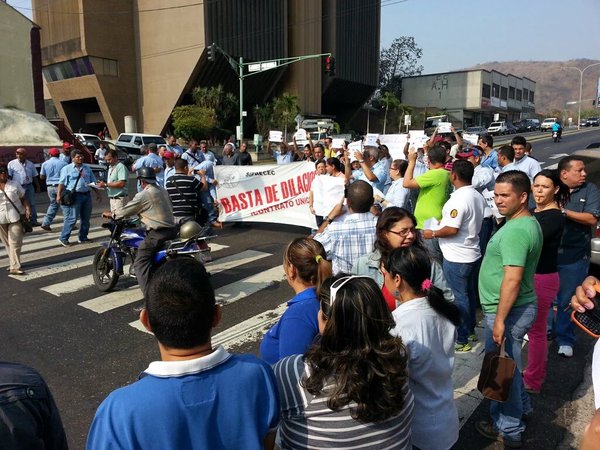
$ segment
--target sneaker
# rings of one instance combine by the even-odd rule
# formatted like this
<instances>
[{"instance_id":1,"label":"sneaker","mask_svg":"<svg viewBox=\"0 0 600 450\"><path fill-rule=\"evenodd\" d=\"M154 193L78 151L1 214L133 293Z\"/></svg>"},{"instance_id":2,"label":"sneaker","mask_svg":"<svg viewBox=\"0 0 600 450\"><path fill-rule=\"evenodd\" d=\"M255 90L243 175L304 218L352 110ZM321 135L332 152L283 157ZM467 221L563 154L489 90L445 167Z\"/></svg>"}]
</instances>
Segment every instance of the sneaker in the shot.
<instances>
[{"instance_id":1,"label":"sneaker","mask_svg":"<svg viewBox=\"0 0 600 450\"><path fill-rule=\"evenodd\" d=\"M43 224L42 223L41 228L49 232L52 231L50 226L49 225L45 225Z\"/></svg>"},{"instance_id":2,"label":"sneaker","mask_svg":"<svg viewBox=\"0 0 600 450\"><path fill-rule=\"evenodd\" d=\"M489 439L503 443L504 447L513 448L522 448L522 443L521 439L517 440L510 440L505 438L496 430L494 426L491 422L484 421L480 421L475 424L476 430L483 436Z\"/></svg>"},{"instance_id":3,"label":"sneaker","mask_svg":"<svg viewBox=\"0 0 600 450\"><path fill-rule=\"evenodd\" d=\"M477 335L475 333L468 335L468 341L473 342L477 342L479 340Z\"/></svg>"},{"instance_id":4,"label":"sneaker","mask_svg":"<svg viewBox=\"0 0 600 450\"><path fill-rule=\"evenodd\" d=\"M467 352L472 350L472 347L468 342L463 344L459 343L456 343L455 346L455 351L458 352Z\"/></svg>"},{"instance_id":5,"label":"sneaker","mask_svg":"<svg viewBox=\"0 0 600 450\"><path fill-rule=\"evenodd\" d=\"M573 356L573 350L572 346L566 345L560 345L558 351L558 355L569 358Z\"/></svg>"},{"instance_id":6,"label":"sneaker","mask_svg":"<svg viewBox=\"0 0 600 450\"><path fill-rule=\"evenodd\" d=\"M80 244L89 243L93 242L93 240L88 238L84 238L86 239L79 239L78 242Z\"/></svg>"},{"instance_id":7,"label":"sneaker","mask_svg":"<svg viewBox=\"0 0 600 450\"><path fill-rule=\"evenodd\" d=\"M58 242L64 247L69 247L71 245L69 241L65 240L61 240L59 237Z\"/></svg>"},{"instance_id":8,"label":"sneaker","mask_svg":"<svg viewBox=\"0 0 600 450\"><path fill-rule=\"evenodd\" d=\"M32 222L30 223L32 227L37 227L42 225L39 222L35 221L36 222Z\"/></svg>"},{"instance_id":9,"label":"sneaker","mask_svg":"<svg viewBox=\"0 0 600 450\"><path fill-rule=\"evenodd\" d=\"M529 342L529 339L528 334L525 334L523 337L523 341L528 342Z\"/></svg>"},{"instance_id":10,"label":"sneaker","mask_svg":"<svg viewBox=\"0 0 600 450\"><path fill-rule=\"evenodd\" d=\"M10 272L11 275L25 275L25 272L23 270L17 269L11 269Z\"/></svg>"}]
</instances>

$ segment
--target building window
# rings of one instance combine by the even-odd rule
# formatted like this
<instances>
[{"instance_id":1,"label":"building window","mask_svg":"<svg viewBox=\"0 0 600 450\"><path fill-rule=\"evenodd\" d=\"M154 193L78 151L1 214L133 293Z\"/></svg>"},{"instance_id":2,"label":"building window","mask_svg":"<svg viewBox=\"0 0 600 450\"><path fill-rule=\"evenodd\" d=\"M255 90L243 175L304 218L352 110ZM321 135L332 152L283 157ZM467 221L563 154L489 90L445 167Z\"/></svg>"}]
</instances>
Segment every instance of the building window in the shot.
<instances>
[{"instance_id":1,"label":"building window","mask_svg":"<svg viewBox=\"0 0 600 450\"><path fill-rule=\"evenodd\" d=\"M490 98L491 88L492 87L488 84L483 83L482 86L482 97L485 98Z\"/></svg>"},{"instance_id":2,"label":"building window","mask_svg":"<svg viewBox=\"0 0 600 450\"><path fill-rule=\"evenodd\" d=\"M82 57L47 66L42 69L44 77L47 82L51 82L91 75L95 74L99 75L118 76L118 60L93 57Z\"/></svg>"},{"instance_id":3,"label":"building window","mask_svg":"<svg viewBox=\"0 0 600 450\"><path fill-rule=\"evenodd\" d=\"M517 88L516 95L516 100L518 101L522 101L522 90L518 89Z\"/></svg>"},{"instance_id":4,"label":"building window","mask_svg":"<svg viewBox=\"0 0 600 450\"><path fill-rule=\"evenodd\" d=\"M492 97L499 97L500 93L500 87L499 85L494 83L493 85L492 83Z\"/></svg>"},{"instance_id":5,"label":"building window","mask_svg":"<svg viewBox=\"0 0 600 450\"><path fill-rule=\"evenodd\" d=\"M507 93L508 91L506 87L501 87L500 98L503 100L507 100Z\"/></svg>"},{"instance_id":6,"label":"building window","mask_svg":"<svg viewBox=\"0 0 600 450\"><path fill-rule=\"evenodd\" d=\"M528 101L529 97L529 90L527 89L523 89L523 99L526 103Z\"/></svg>"},{"instance_id":7,"label":"building window","mask_svg":"<svg viewBox=\"0 0 600 450\"><path fill-rule=\"evenodd\" d=\"M513 86L509 87L508 96L509 99L515 99L515 87L511 87Z\"/></svg>"},{"instance_id":8,"label":"building window","mask_svg":"<svg viewBox=\"0 0 600 450\"><path fill-rule=\"evenodd\" d=\"M529 91L529 102L534 103L534 91Z\"/></svg>"}]
</instances>

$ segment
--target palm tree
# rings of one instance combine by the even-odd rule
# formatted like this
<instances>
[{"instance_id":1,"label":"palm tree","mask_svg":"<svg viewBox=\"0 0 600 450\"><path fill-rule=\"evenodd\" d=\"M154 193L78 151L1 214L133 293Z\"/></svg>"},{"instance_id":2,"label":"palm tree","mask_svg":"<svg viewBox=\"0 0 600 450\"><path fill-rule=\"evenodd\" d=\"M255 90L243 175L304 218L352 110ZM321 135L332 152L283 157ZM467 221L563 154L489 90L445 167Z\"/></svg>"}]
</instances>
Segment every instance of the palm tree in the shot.
<instances>
[{"instance_id":1,"label":"palm tree","mask_svg":"<svg viewBox=\"0 0 600 450\"><path fill-rule=\"evenodd\" d=\"M386 127L387 121L388 109L394 110L399 108L401 104L398 98L390 91L386 91L383 95L380 96L378 101L385 105L385 110L383 130L382 134L386 134Z\"/></svg>"},{"instance_id":2,"label":"palm tree","mask_svg":"<svg viewBox=\"0 0 600 450\"><path fill-rule=\"evenodd\" d=\"M293 126L295 117L300 111L298 104L298 97L284 92L281 96L273 100L273 110L274 120L276 124L284 128L284 136L287 141L287 126Z\"/></svg>"}]
</instances>

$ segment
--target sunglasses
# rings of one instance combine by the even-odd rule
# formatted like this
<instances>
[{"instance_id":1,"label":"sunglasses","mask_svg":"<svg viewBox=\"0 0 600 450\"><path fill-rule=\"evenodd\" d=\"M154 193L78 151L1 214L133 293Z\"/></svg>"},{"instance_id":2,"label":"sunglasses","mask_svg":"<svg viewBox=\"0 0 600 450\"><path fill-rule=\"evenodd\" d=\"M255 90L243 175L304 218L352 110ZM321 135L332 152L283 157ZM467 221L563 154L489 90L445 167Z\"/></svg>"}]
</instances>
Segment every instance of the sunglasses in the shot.
<instances>
[{"instance_id":1,"label":"sunglasses","mask_svg":"<svg viewBox=\"0 0 600 450\"><path fill-rule=\"evenodd\" d=\"M335 302L338 291L348 282L353 279L364 278L369 278L371 277L363 276L354 275L350 276L344 277L337 280L331 285L330 290L330 308L333 307L334 302Z\"/></svg>"}]
</instances>

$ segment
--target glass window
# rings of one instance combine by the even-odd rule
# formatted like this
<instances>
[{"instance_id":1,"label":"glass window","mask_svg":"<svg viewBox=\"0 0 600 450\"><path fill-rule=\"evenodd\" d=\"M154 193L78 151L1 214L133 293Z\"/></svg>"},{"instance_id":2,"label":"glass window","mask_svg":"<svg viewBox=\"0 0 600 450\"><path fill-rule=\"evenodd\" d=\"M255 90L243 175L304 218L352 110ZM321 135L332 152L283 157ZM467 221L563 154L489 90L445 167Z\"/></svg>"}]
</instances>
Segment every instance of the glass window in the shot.
<instances>
[{"instance_id":1,"label":"glass window","mask_svg":"<svg viewBox=\"0 0 600 450\"><path fill-rule=\"evenodd\" d=\"M118 141L125 142L130 142L132 138L132 135L124 134L123 134L119 136Z\"/></svg>"},{"instance_id":2,"label":"glass window","mask_svg":"<svg viewBox=\"0 0 600 450\"><path fill-rule=\"evenodd\" d=\"M518 101L522 101L522 90L518 89L517 88L516 95L516 100Z\"/></svg>"},{"instance_id":3,"label":"glass window","mask_svg":"<svg viewBox=\"0 0 600 450\"><path fill-rule=\"evenodd\" d=\"M485 98L490 98L491 88L489 84L482 83L482 97Z\"/></svg>"},{"instance_id":4,"label":"glass window","mask_svg":"<svg viewBox=\"0 0 600 450\"><path fill-rule=\"evenodd\" d=\"M510 99L514 99L515 97L515 87L511 87L513 86L509 87L508 98Z\"/></svg>"},{"instance_id":5,"label":"glass window","mask_svg":"<svg viewBox=\"0 0 600 450\"><path fill-rule=\"evenodd\" d=\"M524 101L528 101L529 97L529 90L527 89L523 89L523 99Z\"/></svg>"},{"instance_id":6,"label":"glass window","mask_svg":"<svg viewBox=\"0 0 600 450\"><path fill-rule=\"evenodd\" d=\"M500 98L503 100L507 100L507 91L508 91L506 87L501 87Z\"/></svg>"},{"instance_id":7,"label":"glass window","mask_svg":"<svg viewBox=\"0 0 600 450\"><path fill-rule=\"evenodd\" d=\"M529 91L529 101L532 103L534 103L534 91Z\"/></svg>"},{"instance_id":8,"label":"glass window","mask_svg":"<svg viewBox=\"0 0 600 450\"><path fill-rule=\"evenodd\" d=\"M500 87L499 85L494 83L493 85L492 83L492 97L499 97L500 93Z\"/></svg>"},{"instance_id":9,"label":"glass window","mask_svg":"<svg viewBox=\"0 0 600 450\"><path fill-rule=\"evenodd\" d=\"M134 140L134 144L137 145L142 145L142 138L138 136Z\"/></svg>"}]
</instances>

